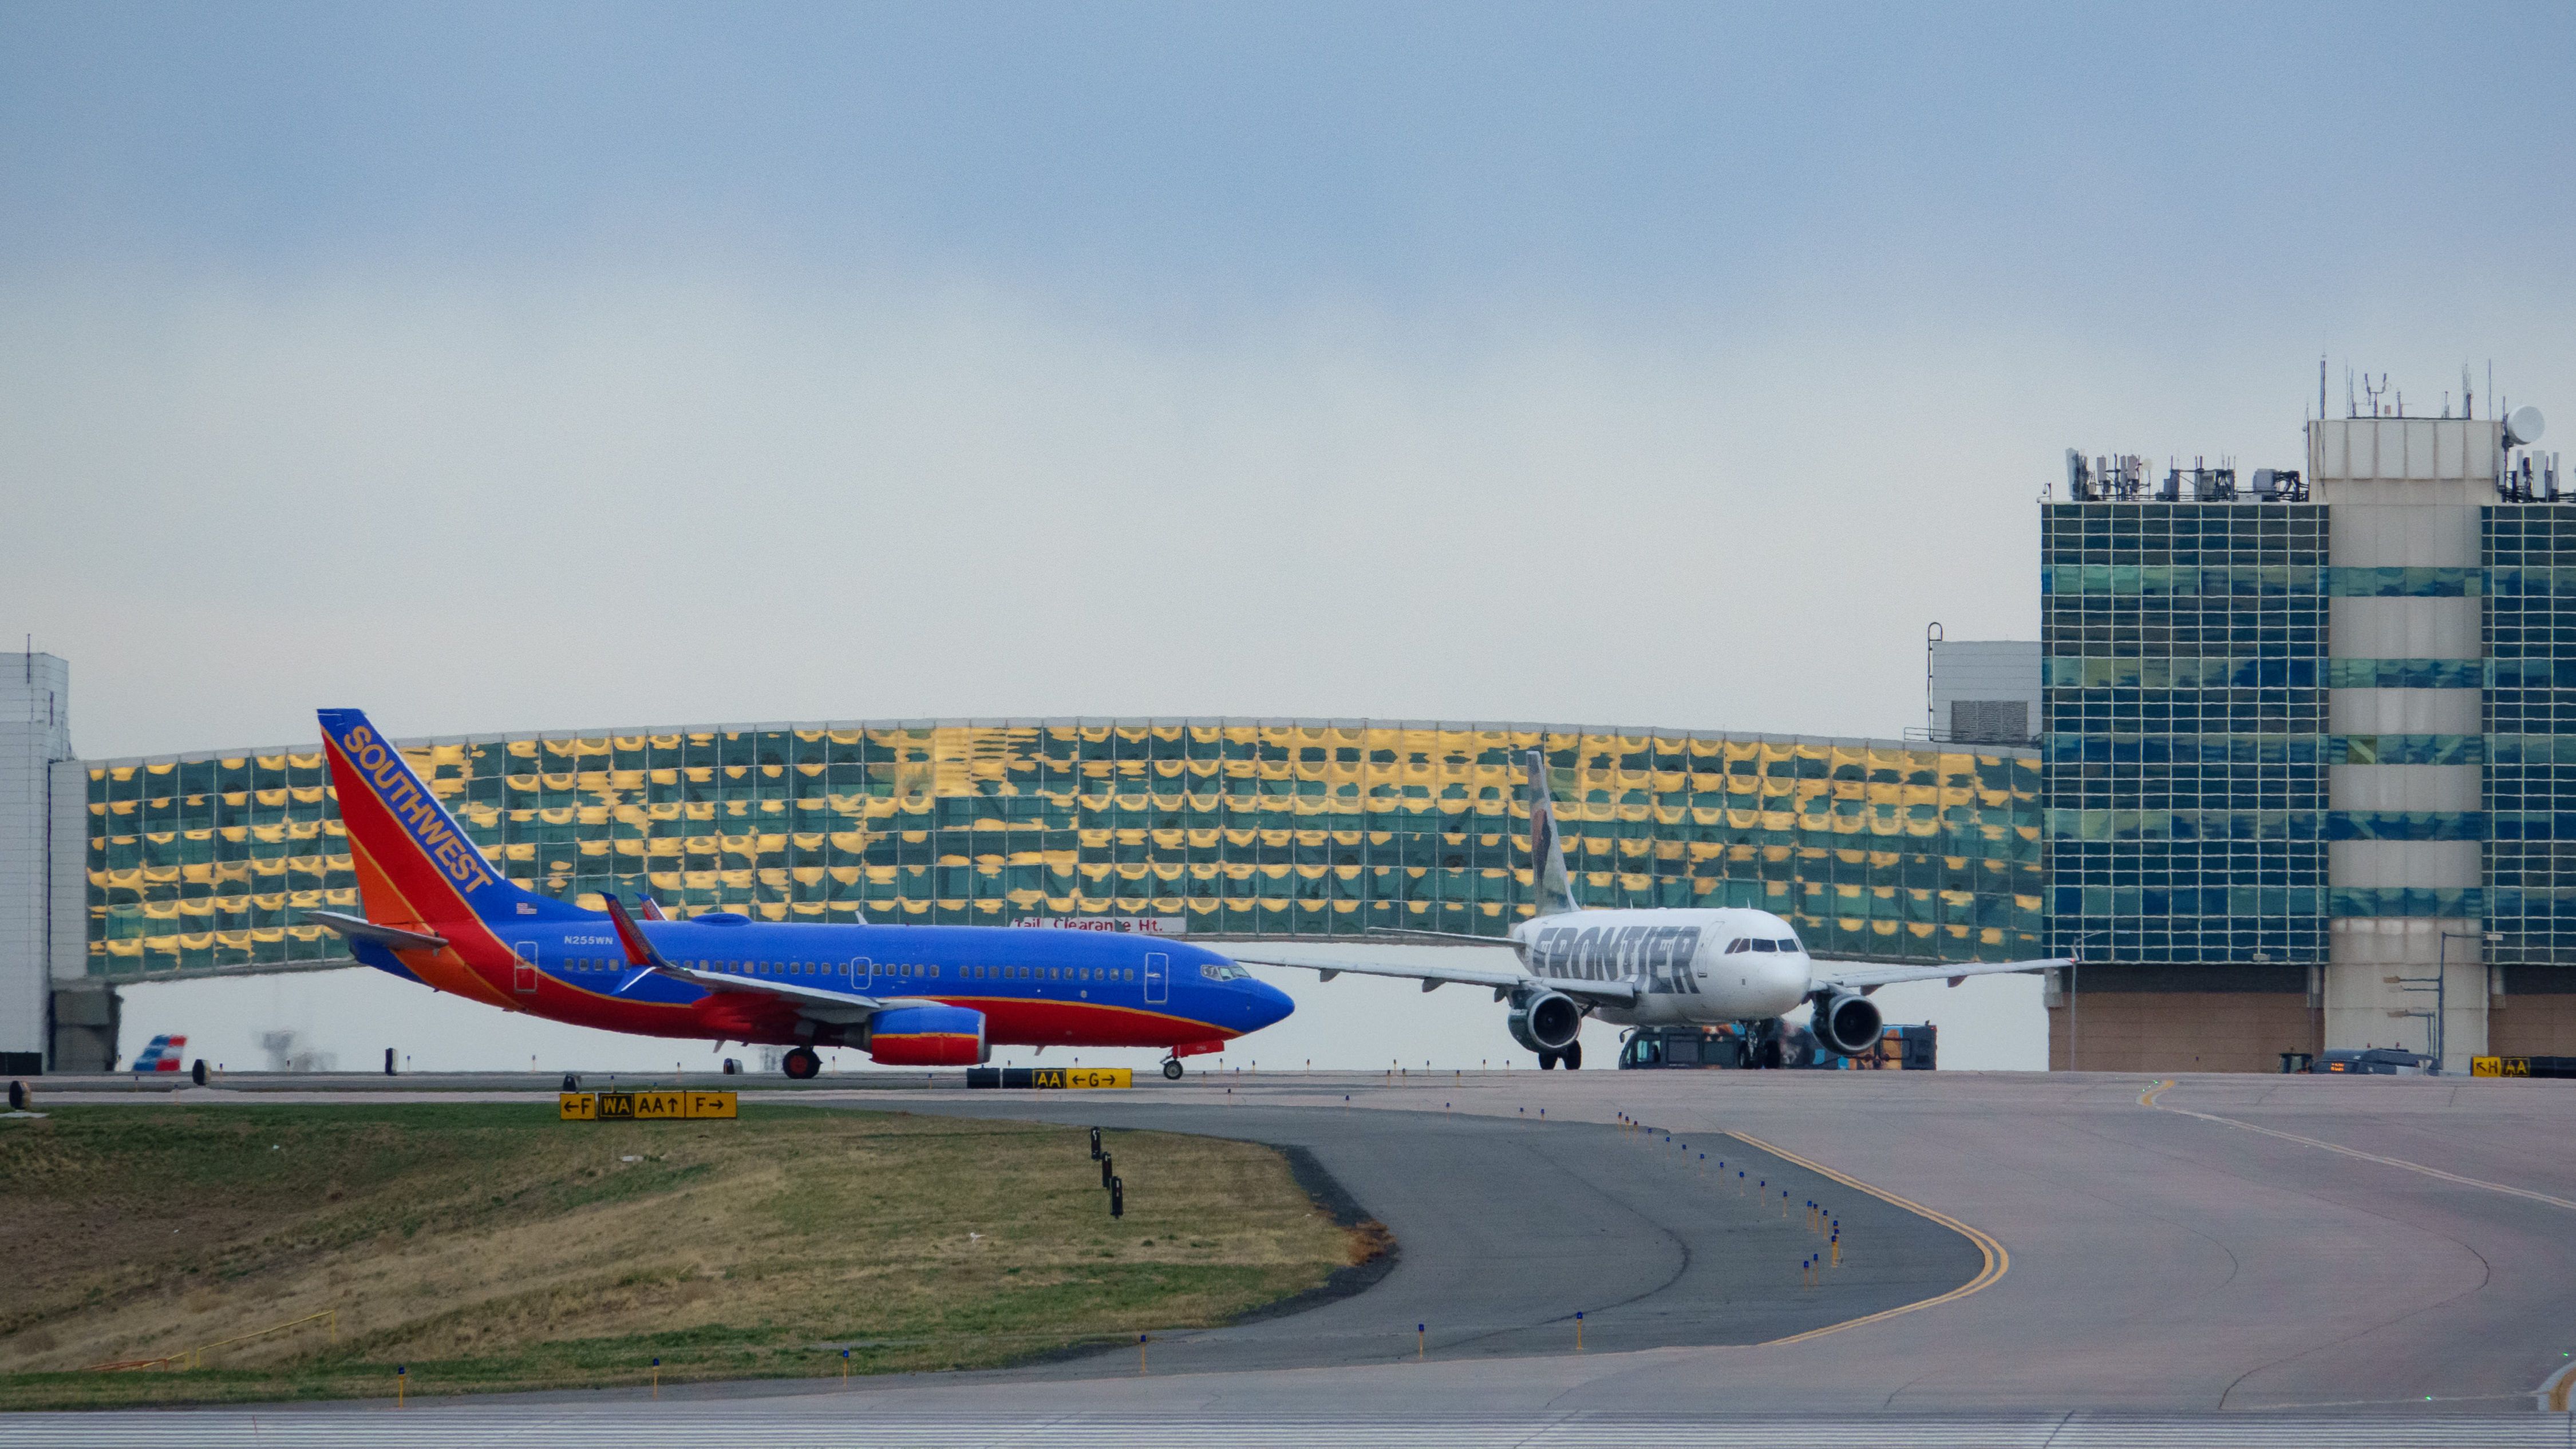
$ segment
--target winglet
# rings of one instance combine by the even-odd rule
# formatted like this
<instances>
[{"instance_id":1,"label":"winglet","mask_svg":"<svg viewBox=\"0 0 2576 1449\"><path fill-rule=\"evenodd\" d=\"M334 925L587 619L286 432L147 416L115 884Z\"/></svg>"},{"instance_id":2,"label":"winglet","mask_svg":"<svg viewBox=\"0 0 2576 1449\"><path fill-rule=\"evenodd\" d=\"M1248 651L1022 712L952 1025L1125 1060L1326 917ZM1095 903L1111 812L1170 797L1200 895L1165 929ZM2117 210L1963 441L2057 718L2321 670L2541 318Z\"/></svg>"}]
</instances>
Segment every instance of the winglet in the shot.
<instances>
[{"instance_id":1,"label":"winglet","mask_svg":"<svg viewBox=\"0 0 2576 1449\"><path fill-rule=\"evenodd\" d=\"M604 896L607 911L630 966L669 971L673 970L644 936L618 897L611 893Z\"/></svg>"},{"instance_id":2,"label":"winglet","mask_svg":"<svg viewBox=\"0 0 2576 1449\"><path fill-rule=\"evenodd\" d=\"M648 978L657 975L703 987L708 983L666 960L642 933L617 896L609 893L604 895L605 906L628 963L635 973L612 994L623 996Z\"/></svg>"}]
</instances>

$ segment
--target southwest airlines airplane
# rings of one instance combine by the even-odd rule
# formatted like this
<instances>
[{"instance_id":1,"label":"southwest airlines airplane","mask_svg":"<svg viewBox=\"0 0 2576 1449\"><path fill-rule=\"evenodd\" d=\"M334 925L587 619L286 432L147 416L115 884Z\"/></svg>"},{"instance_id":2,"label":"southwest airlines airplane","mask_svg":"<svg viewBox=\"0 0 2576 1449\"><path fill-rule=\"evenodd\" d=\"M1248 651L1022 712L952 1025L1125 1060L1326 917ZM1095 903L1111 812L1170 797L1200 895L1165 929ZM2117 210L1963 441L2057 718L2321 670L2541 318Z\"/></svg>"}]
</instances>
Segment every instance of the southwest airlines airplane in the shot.
<instances>
[{"instance_id":1,"label":"southwest airlines airplane","mask_svg":"<svg viewBox=\"0 0 2576 1449\"><path fill-rule=\"evenodd\" d=\"M612 895L603 914L520 889L492 866L394 748L355 710L321 710L319 719L365 915L313 911L308 918L343 935L358 962L471 1000L564 1022L650 1036L791 1046L782 1064L792 1078L816 1075L821 1044L858 1047L886 1066L970 1065L986 1060L991 1044L1165 1048L1164 1075L1180 1078L1182 1062L1291 1014L1292 1000L1218 953L1159 937L1057 929L758 922L727 912L670 921L649 906L640 922Z\"/></svg>"},{"instance_id":2,"label":"southwest airlines airplane","mask_svg":"<svg viewBox=\"0 0 2576 1449\"><path fill-rule=\"evenodd\" d=\"M2064 958L1995 963L1922 963L1817 960L1785 920L1761 910L1737 908L1582 909L1575 903L1555 824L1542 756L1527 753L1531 856L1539 900L1536 916L1513 925L1506 939L1427 931L1394 932L1490 946L1507 945L1521 958L1521 971L1356 963L1292 954L1245 955L1251 964L1316 970L1323 981L1348 973L1418 979L1426 992L1451 982L1492 988L1497 1002L1509 1001L1508 1031L1545 1068L1582 1066L1579 1030L1587 1015L1618 1025L1740 1023L1746 1042L1760 1042L1757 1065L1779 1066L1787 1033L1779 1018L1803 1002L1813 1003L1812 1033L1825 1050L1851 1056L1879 1042L1883 1018L1867 995L1895 982L1946 978L1954 986L1970 975L2040 971L2071 964Z\"/></svg>"}]
</instances>

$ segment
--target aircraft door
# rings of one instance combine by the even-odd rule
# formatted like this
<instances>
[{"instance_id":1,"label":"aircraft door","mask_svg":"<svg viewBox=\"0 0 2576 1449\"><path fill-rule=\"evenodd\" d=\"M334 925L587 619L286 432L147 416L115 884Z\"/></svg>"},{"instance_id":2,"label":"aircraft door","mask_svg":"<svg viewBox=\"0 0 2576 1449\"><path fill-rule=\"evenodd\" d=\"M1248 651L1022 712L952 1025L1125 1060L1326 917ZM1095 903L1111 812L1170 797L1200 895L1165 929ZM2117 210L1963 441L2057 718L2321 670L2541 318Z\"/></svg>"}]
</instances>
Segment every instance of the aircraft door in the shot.
<instances>
[{"instance_id":1,"label":"aircraft door","mask_svg":"<svg viewBox=\"0 0 2576 1449\"><path fill-rule=\"evenodd\" d=\"M870 958L860 957L852 961L850 973L854 990L862 992L870 990L872 986L873 963Z\"/></svg>"},{"instance_id":2,"label":"aircraft door","mask_svg":"<svg viewBox=\"0 0 2576 1449\"><path fill-rule=\"evenodd\" d=\"M1144 955L1143 962L1144 1003L1151 1005L1166 1004L1168 996L1169 974L1168 955L1160 953Z\"/></svg>"},{"instance_id":3,"label":"aircraft door","mask_svg":"<svg viewBox=\"0 0 2576 1449\"><path fill-rule=\"evenodd\" d=\"M514 990L521 995L534 995L538 989L537 946L535 942L518 942L513 944L514 962Z\"/></svg>"}]
</instances>

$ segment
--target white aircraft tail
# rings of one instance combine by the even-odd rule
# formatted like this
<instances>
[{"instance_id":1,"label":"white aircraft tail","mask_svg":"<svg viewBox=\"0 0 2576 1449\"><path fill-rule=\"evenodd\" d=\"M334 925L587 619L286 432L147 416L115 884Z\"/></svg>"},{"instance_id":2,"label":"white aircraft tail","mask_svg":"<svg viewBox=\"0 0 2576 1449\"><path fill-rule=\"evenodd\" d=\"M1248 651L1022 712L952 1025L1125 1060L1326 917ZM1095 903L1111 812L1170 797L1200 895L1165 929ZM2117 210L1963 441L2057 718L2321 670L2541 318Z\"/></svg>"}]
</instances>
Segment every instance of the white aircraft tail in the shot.
<instances>
[{"instance_id":1,"label":"white aircraft tail","mask_svg":"<svg viewBox=\"0 0 2576 1449\"><path fill-rule=\"evenodd\" d=\"M1542 916L1574 912L1581 909L1575 901L1556 826L1543 755L1535 749L1527 752L1530 846L1536 914Z\"/></svg>"}]
</instances>

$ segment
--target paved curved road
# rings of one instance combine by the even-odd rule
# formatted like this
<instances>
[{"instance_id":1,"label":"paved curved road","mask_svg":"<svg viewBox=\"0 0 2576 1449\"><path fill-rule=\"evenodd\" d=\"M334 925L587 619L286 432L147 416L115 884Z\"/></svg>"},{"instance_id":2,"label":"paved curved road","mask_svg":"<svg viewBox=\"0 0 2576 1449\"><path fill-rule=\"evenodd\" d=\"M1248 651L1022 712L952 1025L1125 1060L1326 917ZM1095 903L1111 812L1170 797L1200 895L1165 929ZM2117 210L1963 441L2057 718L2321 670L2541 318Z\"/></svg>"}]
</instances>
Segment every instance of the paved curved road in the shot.
<instances>
[{"instance_id":1,"label":"paved curved road","mask_svg":"<svg viewBox=\"0 0 2576 1449\"><path fill-rule=\"evenodd\" d=\"M2139 1411L2532 1411L2536 1389L2576 1357L2576 1083L2205 1076L2186 1079L2141 1105L2152 1078L1974 1075L1516 1073L1482 1082L1354 1084L1349 1107L1289 1080L1236 1083L1232 1103L1250 1137L1285 1107L1329 1117L1392 1108L1411 1118L1433 1097L1511 1123L1545 1106L1549 1123L1612 1122L1623 1112L1688 1137L1739 1132L1949 1214L1999 1240L2011 1266L1991 1287L1941 1306L1794 1343L1763 1345L1778 1321L1726 1332L1726 1307L1665 1322L1661 1342L1728 1346L1523 1363L1504 1373L1459 1363L1463 1402L1609 1411L1635 1406L1641 1393L1681 1414L2096 1409ZM1386 1221L1409 1243L1460 1235L1499 1174L1431 1170L1387 1206ZM1335 1398L1387 1411L1419 1401L1420 1384L1356 1374ZM1245 1376L1225 1391L1245 1411L1284 1410L1312 1390ZM1038 1104L1017 1109L1161 1119L1176 1106L1142 1094L1121 1104ZM1650 1151L1588 1167L1597 1180L1632 1183L1667 1168ZM1963 1277L1953 1265L1916 1280L1927 1291ZM1405 1291L1403 1267L1377 1292ZM1603 1274L1636 1253L1604 1254ZM1100 1391L1136 1403L1136 1388ZM1511 1254L1486 1250L1497 1273Z\"/></svg>"},{"instance_id":2,"label":"paved curved road","mask_svg":"<svg viewBox=\"0 0 2576 1449\"><path fill-rule=\"evenodd\" d=\"M1236 1105L1051 1100L908 1104L914 1109L1234 1136L1306 1151L1402 1245L1392 1272L1362 1293L1288 1316L1161 1340L1152 1353L1158 1367L1173 1373L1573 1353L1579 1311L1586 1354L1664 1347L1749 1344L1787 1337L1936 1297L1978 1277L1987 1256L1963 1234L1719 1133L1702 1138L1535 1117L1408 1111L1256 1105L1242 1092ZM1149 1140L1111 1136L1107 1142L1131 1194L1154 1190ZM1842 1224L1843 1266L1805 1274L1801 1264L1828 1251L1826 1241L1808 1228L1807 1202L1824 1204ZM1046 1378L1097 1377L1103 1364L1080 1359L1022 1371ZM1107 1368L1131 1370L1133 1351L1118 1350Z\"/></svg>"},{"instance_id":3,"label":"paved curved road","mask_svg":"<svg viewBox=\"0 0 2576 1449\"><path fill-rule=\"evenodd\" d=\"M1377 1288L1306 1315L1218 1331L1159 1348L1151 1377L1122 1355L993 1374L926 1376L837 1385L715 1385L652 1404L599 1394L440 1407L453 1443L537 1433L550 1442L715 1442L716 1426L802 1442L908 1442L902 1424L951 1441L1120 1424L1129 1441L1190 1437L1212 1424L1408 1425L1465 1443L1618 1439L1797 1442L1806 1425L1929 1442L2098 1442L2146 1432L2146 1420L2067 1419L2068 1411L2173 1417L2199 1442L2576 1443L2576 1415L2539 1412L2533 1395L2576 1354L2576 1082L2189 1077L2142 1103L2150 1078L2101 1076L1519 1072L1478 1079L1224 1079L1115 1095L798 1093L798 1100L1202 1130L1305 1145L1405 1243L1402 1262ZM1651 1140L1612 1126L1623 1111L1695 1143L1738 1132L1951 1216L2002 1245L2010 1269L1977 1292L1931 1307L1784 1343L1782 1336L1961 1283L1982 1265L1974 1243L1824 1178L1791 1189L1798 1200L1835 1194L1852 1246L1842 1279L1812 1293L1794 1286L1798 1236ZM118 1416L0 1420L0 1443L65 1443L112 1430ZM383 1426L371 1407L273 1411L263 1432ZM148 1420L199 1442L251 1441L236 1412ZM1413 1321L1433 1324L1428 1362L1411 1361ZM1574 1356L1567 1314L1586 1311L1586 1354Z\"/></svg>"}]
</instances>

